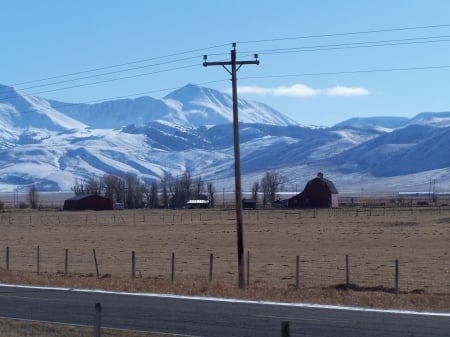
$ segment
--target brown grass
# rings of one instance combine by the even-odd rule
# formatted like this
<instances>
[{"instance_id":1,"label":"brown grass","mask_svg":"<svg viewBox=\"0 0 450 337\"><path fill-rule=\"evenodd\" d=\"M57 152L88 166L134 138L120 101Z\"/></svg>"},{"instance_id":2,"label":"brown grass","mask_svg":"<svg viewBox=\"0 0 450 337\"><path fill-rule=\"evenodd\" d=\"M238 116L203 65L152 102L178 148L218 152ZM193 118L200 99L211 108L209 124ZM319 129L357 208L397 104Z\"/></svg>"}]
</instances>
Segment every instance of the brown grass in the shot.
<instances>
[{"instance_id":1,"label":"brown grass","mask_svg":"<svg viewBox=\"0 0 450 337\"><path fill-rule=\"evenodd\" d=\"M250 282L248 290L237 289L236 228L234 210L155 210L92 212L9 212L1 214L0 261L5 261L5 247L10 247L10 271L0 271L0 282L148 292L171 293L295 302L304 302L384 308L447 311L450 306L450 210L445 208L396 208L380 209L355 209L290 211L284 210L244 211L244 248L250 252ZM400 289L403 293L396 295L390 292L394 286L394 261L397 257L400 262ZM345 257L350 255L350 276L353 289L343 290L336 286L345 282ZM300 255L300 290L295 287L295 257ZM136 279L131 279L130 252L136 251ZM92 254L95 247L102 278L97 281ZM208 282L209 254L214 254L213 282ZM64 250L69 249L69 277L64 277ZM175 252L175 282L171 283L171 253ZM40 247L40 275L36 275L36 248Z\"/></svg>"},{"instance_id":2,"label":"brown grass","mask_svg":"<svg viewBox=\"0 0 450 337\"><path fill-rule=\"evenodd\" d=\"M93 336L93 328L91 327L74 326L58 324L54 324L14 320L0 319L0 336L17 337L72 337ZM134 332L109 329L101 329L101 335L105 337L171 337L171 335L165 334L157 334L138 332Z\"/></svg>"}]
</instances>

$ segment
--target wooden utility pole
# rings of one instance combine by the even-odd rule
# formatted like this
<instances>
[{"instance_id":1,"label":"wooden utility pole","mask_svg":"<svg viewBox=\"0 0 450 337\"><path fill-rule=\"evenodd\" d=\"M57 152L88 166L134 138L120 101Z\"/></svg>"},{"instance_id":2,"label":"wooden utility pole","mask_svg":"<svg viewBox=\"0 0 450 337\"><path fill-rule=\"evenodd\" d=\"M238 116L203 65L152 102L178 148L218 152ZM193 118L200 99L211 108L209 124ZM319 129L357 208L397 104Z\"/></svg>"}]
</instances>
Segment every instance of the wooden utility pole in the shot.
<instances>
[{"instance_id":1,"label":"wooden utility pole","mask_svg":"<svg viewBox=\"0 0 450 337\"><path fill-rule=\"evenodd\" d=\"M258 55L254 54L255 60L249 61L236 61L236 43L233 43L233 48L231 51L231 60L223 62L207 62L207 55L204 55L203 67L220 65L231 75L232 87L233 109L233 120L234 142L234 156L235 178L235 196L236 210L237 232L238 267L239 285L241 289L245 288L245 270L244 251L243 228L242 203L241 171L240 166L240 152L239 129L238 110L237 87L237 81L236 74L242 65L249 64L259 64ZM226 67L231 65L231 71Z\"/></svg>"}]
</instances>

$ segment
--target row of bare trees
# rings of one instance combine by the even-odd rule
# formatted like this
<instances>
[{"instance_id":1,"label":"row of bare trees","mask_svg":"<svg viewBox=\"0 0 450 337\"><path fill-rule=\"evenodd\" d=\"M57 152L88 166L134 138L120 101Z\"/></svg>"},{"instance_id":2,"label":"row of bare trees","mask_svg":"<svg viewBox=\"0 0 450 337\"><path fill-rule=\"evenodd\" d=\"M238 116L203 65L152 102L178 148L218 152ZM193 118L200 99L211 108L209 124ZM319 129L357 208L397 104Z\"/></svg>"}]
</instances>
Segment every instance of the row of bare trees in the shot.
<instances>
[{"instance_id":1,"label":"row of bare trees","mask_svg":"<svg viewBox=\"0 0 450 337\"><path fill-rule=\"evenodd\" d=\"M203 198L210 201L210 206L214 207L215 201L215 189L212 183L206 183L201 176L194 179L189 171L185 171L181 176L174 177L167 173L161 177L159 181L154 181L148 184L142 181L139 177L132 175L119 176L111 174L106 174L100 178L91 177L84 181L76 180L72 190L76 195L94 194L103 195L113 200L118 203L123 203L125 208L155 208L162 207L167 208L172 207L176 208L181 207L189 200L197 198Z\"/></svg>"},{"instance_id":2,"label":"row of bare trees","mask_svg":"<svg viewBox=\"0 0 450 337\"><path fill-rule=\"evenodd\" d=\"M166 173L160 178L159 182L154 181L149 184L144 183L139 177L132 175L119 176L111 174L106 174L100 178L91 177L84 181L75 180L72 190L76 195L96 194L105 196L116 202L123 204L125 208L157 208L161 207L168 208L172 207L175 208L182 207L188 200L199 198L205 198L210 201L210 206L214 207L216 190L213 184L209 182L205 182L201 176L193 178L189 171L185 171L181 176L174 177ZM260 182L255 181L252 188L252 198L257 201L259 193L262 192L263 198L262 202L264 207L275 201L277 192L283 189L284 184L288 181L286 177L279 173L274 171L270 171L265 173ZM37 187L33 184L29 189L28 194L28 200L32 208L39 207L40 197Z\"/></svg>"}]
</instances>

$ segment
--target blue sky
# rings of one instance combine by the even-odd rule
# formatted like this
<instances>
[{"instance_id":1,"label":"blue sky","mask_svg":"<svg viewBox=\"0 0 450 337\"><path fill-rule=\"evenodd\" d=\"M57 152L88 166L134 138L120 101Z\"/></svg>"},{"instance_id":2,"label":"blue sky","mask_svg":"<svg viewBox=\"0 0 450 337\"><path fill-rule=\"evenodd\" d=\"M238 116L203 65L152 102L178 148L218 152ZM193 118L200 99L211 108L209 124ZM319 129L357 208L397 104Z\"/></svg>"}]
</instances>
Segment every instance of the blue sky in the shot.
<instances>
[{"instance_id":1,"label":"blue sky","mask_svg":"<svg viewBox=\"0 0 450 337\"><path fill-rule=\"evenodd\" d=\"M175 0L169 1L119 0L3 0L0 12L2 30L0 83L14 86L31 94L67 102L94 102L113 98L134 97L145 94L159 99L177 87L192 83L226 91L230 88L229 74L220 67L202 67L202 54L208 54L208 61L229 60L231 42L237 42L238 60L251 60L254 53L259 53L260 65L245 65L238 72L239 97L266 103L299 122L308 125L331 125L352 117L379 116L400 116L411 117L422 111L450 111L450 0L374 0L308 1L304 0L252 1L238 1Z\"/></svg>"}]
</instances>

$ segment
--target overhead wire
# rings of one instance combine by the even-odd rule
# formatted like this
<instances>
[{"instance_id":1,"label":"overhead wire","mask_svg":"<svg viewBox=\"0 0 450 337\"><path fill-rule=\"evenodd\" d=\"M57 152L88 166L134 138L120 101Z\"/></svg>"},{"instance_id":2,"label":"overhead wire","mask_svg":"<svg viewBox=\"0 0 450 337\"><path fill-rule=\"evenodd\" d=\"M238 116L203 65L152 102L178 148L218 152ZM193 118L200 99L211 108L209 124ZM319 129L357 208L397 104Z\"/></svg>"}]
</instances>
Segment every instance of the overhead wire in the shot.
<instances>
[{"instance_id":1,"label":"overhead wire","mask_svg":"<svg viewBox=\"0 0 450 337\"><path fill-rule=\"evenodd\" d=\"M398 39L369 41L297 47L267 49L257 50L258 54L266 55L330 50L343 49L350 49L422 43L450 42L450 35L440 35L438 36L432 36ZM135 64L164 59L196 52L219 48L229 44L221 44L213 46L174 53L166 55L134 61L77 72L55 76L29 81L18 83L21 84L42 82L48 80L62 78L105 70ZM289 37L274 39L268 39L244 41L238 42L244 44L278 41L301 39L330 37L387 32L450 27L450 24L436 25L385 29L342 33ZM63 87L55 88L27 94L28 96L83 87L146 76L184 69L196 67L201 63L195 63L182 66L169 68L143 73L113 78ZM43 87L84 80L98 77L112 75L130 71L138 70L150 67L155 67L166 64L181 62L201 57L199 55L134 67L84 76L72 79L63 80L45 84L41 84L19 89L24 90ZM326 74L343 74L369 72L387 71L389 70L364 70L337 72L319 73L315 73L315 76ZM298 74L286 75L272 75L253 77L254 78L287 77L298 76ZM448 66L430 66L428 67L419 67L411 68L408 70L429 69L444 68ZM0 101L16 97L17 94L12 96L0 98ZM224 55L220 53L211 55ZM240 53L251 53L248 51ZM393 67L391 71L396 70ZM313 73L308 76L313 76ZM300 76L307 76L306 74Z\"/></svg>"},{"instance_id":2,"label":"overhead wire","mask_svg":"<svg viewBox=\"0 0 450 337\"><path fill-rule=\"evenodd\" d=\"M388 68L368 69L354 70L346 71L324 72L302 73L291 74L273 75L250 76L244 77L240 77L241 80L246 79L258 79L277 78L298 77L321 76L352 74L366 73L389 72L404 71L425 70L450 69L450 65L440 65L438 66L426 66L416 67L394 68Z\"/></svg>"},{"instance_id":3,"label":"overhead wire","mask_svg":"<svg viewBox=\"0 0 450 337\"><path fill-rule=\"evenodd\" d=\"M89 69L83 71L75 72L27 81L13 84L10 86L17 86L61 78L99 71L109 69L141 63L174 57L212 49L214 49L229 45L229 43L225 43L212 46L185 51L149 58L127 62L117 64L108 66ZM289 37L266 39L244 41L240 41L239 44L245 44L267 42L292 40L301 39L321 38L328 37L346 36L387 32L414 30L437 28L450 27L450 24L441 24L437 25L419 26L384 29L362 31L338 33ZM115 72L88 76L87 78L91 78L97 76L102 76L115 73ZM132 68L116 71L121 72L139 69L140 67ZM142 68L151 66L155 65L148 65L146 66L142 66ZM49 85L58 84L59 82L48 84ZM29 89L30 87L26 88L20 88L23 90ZM176 62L176 61L163 62L163 63ZM78 79L68 80L70 81L74 81Z\"/></svg>"},{"instance_id":4,"label":"overhead wire","mask_svg":"<svg viewBox=\"0 0 450 337\"><path fill-rule=\"evenodd\" d=\"M239 44L245 44L258 43L269 42L282 41L303 39L320 38L330 37L345 36L358 35L379 33L399 31L415 30L448 27L450 27L450 24L439 24L437 25L419 26L405 27L384 29L372 30L351 32L339 33L323 34L309 35L289 37L276 38L255 40L239 41Z\"/></svg>"},{"instance_id":5,"label":"overhead wire","mask_svg":"<svg viewBox=\"0 0 450 337\"><path fill-rule=\"evenodd\" d=\"M259 55L279 54L288 53L293 53L313 51L331 50L340 49L349 49L373 47L388 46L394 46L410 44L432 43L441 42L450 42L450 35L442 35L440 36L434 36L410 38L385 40L369 41L334 44L308 46L284 48L264 49L257 50ZM256 53L256 49L255 51L241 51L241 53L249 55Z\"/></svg>"},{"instance_id":6,"label":"overhead wire","mask_svg":"<svg viewBox=\"0 0 450 337\"><path fill-rule=\"evenodd\" d=\"M369 73L389 72L406 71L433 70L446 69L450 69L450 65L441 65L437 66L406 67L402 68L387 68L369 69L351 70L345 71L323 72L299 73L275 75L268 75L252 76L240 77L241 80L256 79L282 78L295 77L304 77L325 76L344 75L348 74ZM152 90L142 92L98 99L74 103L68 103L60 102L59 104L55 104L51 106L54 109L63 108L69 106L92 104L107 101L131 98L131 97L135 97L163 92L168 92L181 89L184 85ZM230 80L224 78L205 82L195 83L193 84L197 86L202 86L215 83L227 82ZM20 112L29 112L34 111L37 109L31 109Z\"/></svg>"},{"instance_id":7,"label":"overhead wire","mask_svg":"<svg viewBox=\"0 0 450 337\"><path fill-rule=\"evenodd\" d=\"M223 47L229 44L220 44L203 48L199 48L165 55L127 62L112 65L108 66L94 68L81 71L52 76L44 78L36 79L13 84L10 86L16 86L43 81L72 76L93 72L125 66L152 61L178 56L185 55L191 53L203 51Z\"/></svg>"}]
</instances>

